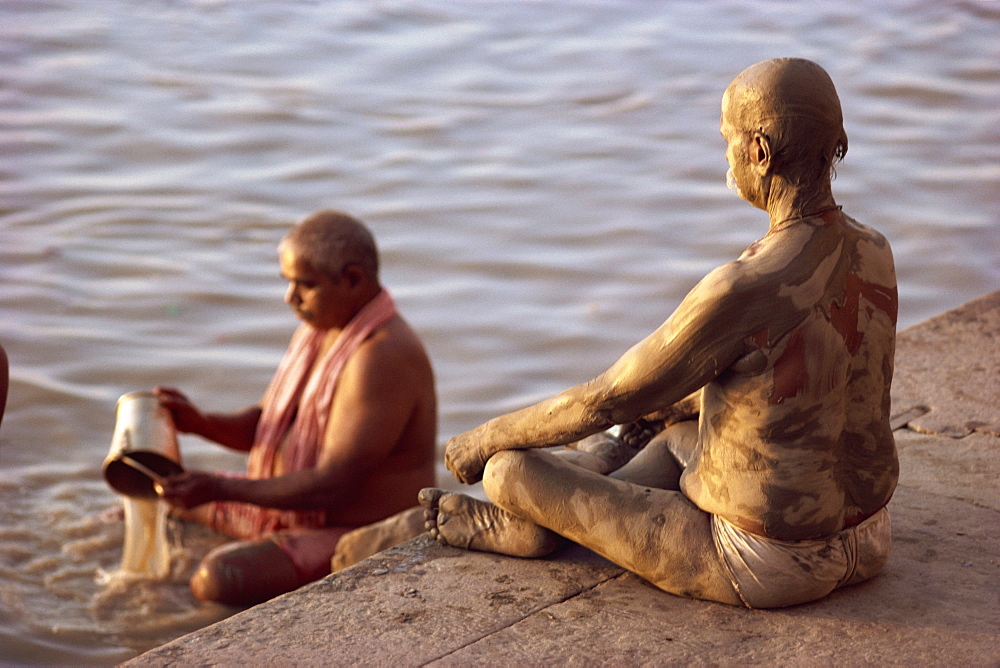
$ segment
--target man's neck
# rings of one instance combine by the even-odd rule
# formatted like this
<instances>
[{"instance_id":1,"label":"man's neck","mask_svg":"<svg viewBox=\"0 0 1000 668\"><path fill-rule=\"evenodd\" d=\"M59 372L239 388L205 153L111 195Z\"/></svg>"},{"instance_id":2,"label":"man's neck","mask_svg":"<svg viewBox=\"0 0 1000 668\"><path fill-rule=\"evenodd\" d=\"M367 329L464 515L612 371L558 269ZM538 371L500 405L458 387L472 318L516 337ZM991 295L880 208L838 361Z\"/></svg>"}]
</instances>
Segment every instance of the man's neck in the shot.
<instances>
[{"instance_id":1,"label":"man's neck","mask_svg":"<svg viewBox=\"0 0 1000 668\"><path fill-rule=\"evenodd\" d=\"M828 182L808 187L796 186L788 183L780 177L776 176L772 178L765 208L770 217L770 230L773 231L783 226L787 221L806 218L828 210L836 205Z\"/></svg>"},{"instance_id":2,"label":"man's neck","mask_svg":"<svg viewBox=\"0 0 1000 668\"><path fill-rule=\"evenodd\" d=\"M381 286L376 284L365 289L362 294L362 299L353 312L349 321L342 327L336 327L325 330L325 335L319 351L319 356L322 357L333 345L343 331L357 316L368 304L380 294L382 290Z\"/></svg>"}]
</instances>

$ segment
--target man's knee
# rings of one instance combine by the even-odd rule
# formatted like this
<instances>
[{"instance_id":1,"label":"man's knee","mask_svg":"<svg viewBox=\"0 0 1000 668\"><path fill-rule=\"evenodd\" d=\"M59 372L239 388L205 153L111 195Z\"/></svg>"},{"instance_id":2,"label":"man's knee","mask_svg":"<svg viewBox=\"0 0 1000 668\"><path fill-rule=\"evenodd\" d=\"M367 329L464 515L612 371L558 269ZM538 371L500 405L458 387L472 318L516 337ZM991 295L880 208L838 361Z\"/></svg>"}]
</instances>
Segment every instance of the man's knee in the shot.
<instances>
[{"instance_id":1,"label":"man's knee","mask_svg":"<svg viewBox=\"0 0 1000 668\"><path fill-rule=\"evenodd\" d=\"M264 601L296 588L301 584L293 564L279 547L269 540L258 543L233 543L221 546L211 551L202 561L190 581L191 592L198 600L216 602L234 606L251 605Z\"/></svg>"},{"instance_id":2,"label":"man's knee","mask_svg":"<svg viewBox=\"0 0 1000 668\"><path fill-rule=\"evenodd\" d=\"M235 550L236 544L229 544L213 550L204 558L191 578L190 583L191 590L196 599L203 601L218 602L231 605L239 605L247 587L251 572L247 565L247 560Z\"/></svg>"},{"instance_id":3,"label":"man's knee","mask_svg":"<svg viewBox=\"0 0 1000 668\"><path fill-rule=\"evenodd\" d=\"M488 460L484 470L483 479L483 488L488 498L495 503L504 508L507 493L511 490L514 479L524 474L525 461L530 455L529 451L512 450L497 452Z\"/></svg>"},{"instance_id":4,"label":"man's knee","mask_svg":"<svg viewBox=\"0 0 1000 668\"><path fill-rule=\"evenodd\" d=\"M190 580L190 588L195 598L201 601L220 602L226 603L227 596L234 588L232 568L226 566L224 559L214 558L210 553L201 563Z\"/></svg>"},{"instance_id":5,"label":"man's knee","mask_svg":"<svg viewBox=\"0 0 1000 668\"><path fill-rule=\"evenodd\" d=\"M687 468L697 447L698 442L699 424L697 420L690 420L671 425L659 435L663 437L665 445L679 465L683 468Z\"/></svg>"}]
</instances>

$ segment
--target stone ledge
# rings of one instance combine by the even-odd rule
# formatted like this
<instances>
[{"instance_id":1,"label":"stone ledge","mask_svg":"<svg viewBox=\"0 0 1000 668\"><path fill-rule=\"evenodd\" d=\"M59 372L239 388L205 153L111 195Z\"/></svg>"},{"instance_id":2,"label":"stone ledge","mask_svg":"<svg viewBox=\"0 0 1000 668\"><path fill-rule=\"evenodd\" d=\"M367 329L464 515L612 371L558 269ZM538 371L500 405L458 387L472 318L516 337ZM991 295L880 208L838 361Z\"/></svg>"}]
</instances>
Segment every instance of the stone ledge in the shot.
<instances>
[{"instance_id":1,"label":"stone ledge","mask_svg":"<svg viewBox=\"0 0 1000 668\"><path fill-rule=\"evenodd\" d=\"M756 611L670 596L580 546L572 546L546 559L524 560L446 548L423 536L301 589L251 609L137 657L129 665L195 664L212 665L279 663L289 665L437 665L741 663L997 664L1000 660L1000 603L996 583L1000 574L1000 500L995 482L1000 476L1000 439L998 435L1000 298L998 291L899 334L894 402L901 467L900 484L890 506L894 529L893 553L883 574L867 583L837 591L822 601L780 610Z\"/></svg>"},{"instance_id":2,"label":"stone ledge","mask_svg":"<svg viewBox=\"0 0 1000 668\"><path fill-rule=\"evenodd\" d=\"M896 366L892 390L894 416L909 413L913 416L904 422L910 429L927 434L937 434L959 438L975 432L1000 436L1000 334L1000 291L996 291L901 332L897 337Z\"/></svg>"}]
</instances>

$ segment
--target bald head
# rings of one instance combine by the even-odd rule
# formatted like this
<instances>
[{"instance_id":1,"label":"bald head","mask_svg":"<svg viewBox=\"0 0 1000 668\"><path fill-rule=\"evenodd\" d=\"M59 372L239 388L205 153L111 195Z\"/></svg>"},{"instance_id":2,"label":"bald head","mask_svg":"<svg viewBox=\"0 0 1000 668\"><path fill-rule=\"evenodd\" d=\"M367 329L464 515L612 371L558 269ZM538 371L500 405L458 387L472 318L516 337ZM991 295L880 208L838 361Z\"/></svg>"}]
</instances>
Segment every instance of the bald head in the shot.
<instances>
[{"instance_id":1,"label":"bald head","mask_svg":"<svg viewBox=\"0 0 1000 668\"><path fill-rule=\"evenodd\" d=\"M847 140L840 103L834 84L824 69L812 61L796 58L780 58L760 62L741 72L728 87L723 98L723 113L727 121L739 131L762 134L770 141L774 171L799 184L806 185L820 179L828 179L834 163L847 153Z\"/></svg>"},{"instance_id":2,"label":"bald head","mask_svg":"<svg viewBox=\"0 0 1000 668\"><path fill-rule=\"evenodd\" d=\"M342 212L334 210L322 210L308 216L294 227L281 242L279 251L292 250L296 256L305 261L315 269L332 277L337 277L345 266L351 264L360 266L373 281L378 282L379 261L374 237L362 222Z\"/></svg>"}]
</instances>

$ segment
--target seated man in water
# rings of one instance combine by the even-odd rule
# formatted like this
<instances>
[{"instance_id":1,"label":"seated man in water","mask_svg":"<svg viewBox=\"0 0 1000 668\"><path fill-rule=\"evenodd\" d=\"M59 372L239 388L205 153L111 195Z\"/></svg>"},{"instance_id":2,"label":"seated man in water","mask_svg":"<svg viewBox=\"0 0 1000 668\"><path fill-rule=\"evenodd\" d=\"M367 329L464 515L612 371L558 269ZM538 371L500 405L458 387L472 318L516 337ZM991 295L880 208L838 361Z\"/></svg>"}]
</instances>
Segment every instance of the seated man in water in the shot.
<instances>
[{"instance_id":1,"label":"seated man in water","mask_svg":"<svg viewBox=\"0 0 1000 668\"><path fill-rule=\"evenodd\" d=\"M332 558L343 534L374 522L376 532L405 528L409 514L416 532L422 531L422 509L407 513L421 488L433 483L437 420L436 397L432 367L420 339L397 311L389 294L379 283L377 246L364 224L338 211L319 211L295 226L279 246L280 271L289 284L285 300L304 324L299 327L261 403L233 414L203 413L175 388L156 388L160 401L172 414L179 432L193 433L230 448L249 453L247 476L233 477L191 470L166 479L156 491L186 519L198 521L239 540L210 551L192 578L191 586L196 598L237 605L252 604L297 588L329 573Z\"/></svg>"},{"instance_id":2,"label":"seated man in water","mask_svg":"<svg viewBox=\"0 0 1000 668\"><path fill-rule=\"evenodd\" d=\"M832 167L848 150L839 98L825 70L802 59L777 59L756 64L738 75L723 94L721 126L730 173L741 198L770 214L769 230L737 259L708 273L661 327L596 378L525 409L496 418L447 442L446 465L458 480L469 484L482 478L489 503L431 488L420 493L431 535L448 545L520 556L543 556L567 539L587 547L673 594L757 608L787 606L818 599L837 588L874 577L887 561L891 538L887 505L897 482L898 464L889 418L897 301L893 259L885 237L842 213L831 193ZM590 437L574 449L549 452L536 449L573 443L621 424L618 440Z\"/></svg>"}]
</instances>

